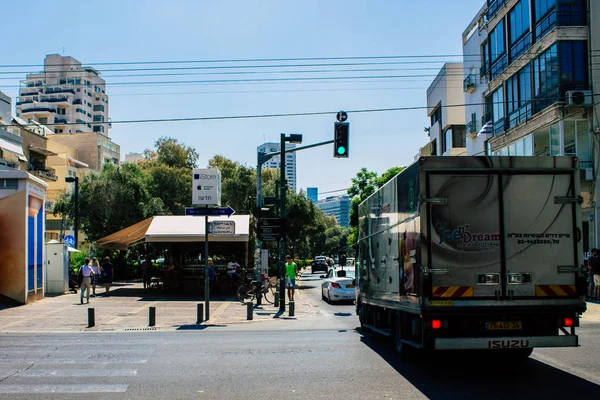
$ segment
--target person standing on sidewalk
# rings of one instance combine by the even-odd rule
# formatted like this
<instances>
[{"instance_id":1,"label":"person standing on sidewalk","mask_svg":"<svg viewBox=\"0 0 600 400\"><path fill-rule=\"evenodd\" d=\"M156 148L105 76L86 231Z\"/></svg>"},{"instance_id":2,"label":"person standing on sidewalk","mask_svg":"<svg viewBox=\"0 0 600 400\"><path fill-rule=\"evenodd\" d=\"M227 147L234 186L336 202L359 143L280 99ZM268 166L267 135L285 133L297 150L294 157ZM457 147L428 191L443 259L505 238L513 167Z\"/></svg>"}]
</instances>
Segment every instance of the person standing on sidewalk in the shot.
<instances>
[{"instance_id":1,"label":"person standing on sidewalk","mask_svg":"<svg viewBox=\"0 0 600 400\"><path fill-rule=\"evenodd\" d=\"M95 257L93 257L92 262L92 266L94 273L91 278L92 292L91 298L92 297L96 297L96 287L99 283L99 279L101 271L101 267L100 267L98 259Z\"/></svg>"},{"instance_id":2,"label":"person standing on sidewalk","mask_svg":"<svg viewBox=\"0 0 600 400\"><path fill-rule=\"evenodd\" d=\"M81 266L79 271L82 275L82 283L80 289L80 303L83 304L84 291L87 289L87 304L89 304L90 293L91 289L91 278L94 274L94 271L90 263L90 259L86 258L82 267Z\"/></svg>"},{"instance_id":3,"label":"person standing on sidewalk","mask_svg":"<svg viewBox=\"0 0 600 400\"><path fill-rule=\"evenodd\" d=\"M110 261L110 259L108 256L104 258L104 262L102 266L102 273L105 284L105 297L109 297L110 284L111 286L113 279L113 270L114 268Z\"/></svg>"},{"instance_id":4,"label":"person standing on sidewalk","mask_svg":"<svg viewBox=\"0 0 600 400\"><path fill-rule=\"evenodd\" d=\"M286 255L285 272L286 270L286 284L288 295L290 301L294 301L295 286L296 282L297 266L293 261L291 255Z\"/></svg>"}]
</instances>

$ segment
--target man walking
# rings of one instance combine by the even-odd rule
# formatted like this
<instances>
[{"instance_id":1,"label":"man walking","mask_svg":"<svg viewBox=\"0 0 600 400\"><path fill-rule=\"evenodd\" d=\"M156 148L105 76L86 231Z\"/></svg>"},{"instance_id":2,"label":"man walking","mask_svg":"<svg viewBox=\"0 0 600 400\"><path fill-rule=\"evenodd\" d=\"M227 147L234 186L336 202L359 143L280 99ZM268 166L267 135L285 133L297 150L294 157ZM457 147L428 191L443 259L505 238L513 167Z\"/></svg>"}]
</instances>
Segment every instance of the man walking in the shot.
<instances>
[{"instance_id":1,"label":"man walking","mask_svg":"<svg viewBox=\"0 0 600 400\"><path fill-rule=\"evenodd\" d=\"M91 278L94 274L94 271L90 263L90 259L86 258L82 267L81 266L79 272L82 276L82 283L80 289L80 303L83 304L84 291L87 289L87 304L89 304L90 293L91 289Z\"/></svg>"},{"instance_id":2,"label":"man walking","mask_svg":"<svg viewBox=\"0 0 600 400\"><path fill-rule=\"evenodd\" d=\"M288 295L290 301L294 301L295 286L297 270L297 265L292 261L292 257L288 254L285 259L286 259L285 267L286 273L286 283Z\"/></svg>"}]
</instances>

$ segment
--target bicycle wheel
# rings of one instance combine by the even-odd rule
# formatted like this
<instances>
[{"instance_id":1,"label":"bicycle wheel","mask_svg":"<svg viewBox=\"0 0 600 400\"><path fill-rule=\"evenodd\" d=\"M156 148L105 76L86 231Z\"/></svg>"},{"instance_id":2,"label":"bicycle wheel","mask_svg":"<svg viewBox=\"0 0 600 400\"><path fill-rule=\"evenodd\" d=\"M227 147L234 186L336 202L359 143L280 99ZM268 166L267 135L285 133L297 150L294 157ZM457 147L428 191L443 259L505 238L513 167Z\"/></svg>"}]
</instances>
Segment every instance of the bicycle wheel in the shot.
<instances>
[{"instance_id":1,"label":"bicycle wheel","mask_svg":"<svg viewBox=\"0 0 600 400\"><path fill-rule=\"evenodd\" d=\"M254 300L255 295L253 291L249 289L247 285L241 285L237 290L237 297L240 302L243 303Z\"/></svg>"},{"instance_id":2,"label":"bicycle wheel","mask_svg":"<svg viewBox=\"0 0 600 400\"><path fill-rule=\"evenodd\" d=\"M274 304L276 288L273 286L268 286L263 292L265 300L269 303L272 304Z\"/></svg>"}]
</instances>

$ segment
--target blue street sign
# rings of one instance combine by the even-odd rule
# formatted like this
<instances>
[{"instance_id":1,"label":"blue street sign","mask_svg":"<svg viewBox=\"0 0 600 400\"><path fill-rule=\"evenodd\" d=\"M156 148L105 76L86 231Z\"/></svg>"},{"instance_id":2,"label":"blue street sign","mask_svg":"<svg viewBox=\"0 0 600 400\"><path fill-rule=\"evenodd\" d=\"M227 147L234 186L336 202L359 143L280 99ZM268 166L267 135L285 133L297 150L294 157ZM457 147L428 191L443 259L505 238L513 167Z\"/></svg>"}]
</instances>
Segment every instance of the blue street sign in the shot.
<instances>
[{"instance_id":1,"label":"blue street sign","mask_svg":"<svg viewBox=\"0 0 600 400\"><path fill-rule=\"evenodd\" d=\"M230 216L236 211L229 206L226 207L212 208L202 208L186 207L185 211L185 215L198 216L219 216L223 215Z\"/></svg>"},{"instance_id":2,"label":"blue street sign","mask_svg":"<svg viewBox=\"0 0 600 400\"><path fill-rule=\"evenodd\" d=\"M68 246L73 247L75 246L75 240L74 236L70 235L66 235L64 238L64 241Z\"/></svg>"}]
</instances>

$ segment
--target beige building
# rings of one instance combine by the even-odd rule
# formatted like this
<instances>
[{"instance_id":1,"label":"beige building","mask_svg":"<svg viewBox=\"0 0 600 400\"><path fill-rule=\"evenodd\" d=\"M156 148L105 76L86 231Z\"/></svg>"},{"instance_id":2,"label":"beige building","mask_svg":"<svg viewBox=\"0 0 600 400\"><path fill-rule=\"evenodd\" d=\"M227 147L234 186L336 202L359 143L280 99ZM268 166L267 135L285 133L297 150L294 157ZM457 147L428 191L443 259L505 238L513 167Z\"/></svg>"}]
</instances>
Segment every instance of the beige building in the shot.
<instances>
[{"instance_id":1,"label":"beige building","mask_svg":"<svg viewBox=\"0 0 600 400\"><path fill-rule=\"evenodd\" d=\"M125 162L129 163L133 163L136 164L145 159L144 155L141 153L129 153L125 155Z\"/></svg>"},{"instance_id":2,"label":"beige building","mask_svg":"<svg viewBox=\"0 0 600 400\"><path fill-rule=\"evenodd\" d=\"M46 55L44 63L44 71L27 75L26 80L22 81L16 105L16 114L27 122L35 121L48 126L56 133L97 132L107 134L110 127L109 118L109 99L106 93L106 82L94 68L82 66L80 62L71 57L66 57L56 54Z\"/></svg>"},{"instance_id":3,"label":"beige building","mask_svg":"<svg viewBox=\"0 0 600 400\"><path fill-rule=\"evenodd\" d=\"M65 133L61 134L55 134L51 136L51 140L66 146L78 150L76 159L88 165L90 170L100 172L106 163L120 164L120 146L113 142L109 137L97 132L82 132L84 133L72 134Z\"/></svg>"},{"instance_id":4,"label":"beige building","mask_svg":"<svg viewBox=\"0 0 600 400\"><path fill-rule=\"evenodd\" d=\"M465 116L463 90L456 84L462 80L463 63L445 63L427 90L427 114L431 122L428 132L429 143L419 150L420 155L430 155L457 156L466 154L465 133Z\"/></svg>"},{"instance_id":5,"label":"beige building","mask_svg":"<svg viewBox=\"0 0 600 400\"><path fill-rule=\"evenodd\" d=\"M56 155L48 157L48 165L55 169L57 175L61 178L54 182L49 183L46 193L46 240L60 240L61 235L74 234L73 227L68 224L60 215L54 216L53 211L55 203L59 196L66 192L72 192L75 184L66 182L65 177L78 177L79 181L90 172L89 165L77 159L79 151L51 139L48 143L49 150L53 151ZM80 233L76 243L84 244L85 236Z\"/></svg>"}]
</instances>

